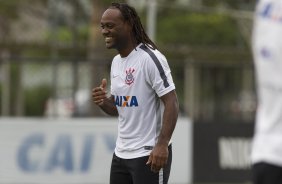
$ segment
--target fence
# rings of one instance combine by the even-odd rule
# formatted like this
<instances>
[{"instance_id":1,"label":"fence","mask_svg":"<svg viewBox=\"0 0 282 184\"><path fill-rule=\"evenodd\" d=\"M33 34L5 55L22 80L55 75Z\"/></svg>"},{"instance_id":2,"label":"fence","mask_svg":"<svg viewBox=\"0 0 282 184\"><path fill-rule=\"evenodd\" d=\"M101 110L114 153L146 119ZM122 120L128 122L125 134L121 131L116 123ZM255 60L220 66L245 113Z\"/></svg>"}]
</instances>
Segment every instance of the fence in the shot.
<instances>
[{"instance_id":1,"label":"fence","mask_svg":"<svg viewBox=\"0 0 282 184\"><path fill-rule=\"evenodd\" d=\"M79 61L75 63L70 59L61 60L55 63L49 58L2 58L1 67L1 80L2 84L1 97L1 112L3 116L69 116L90 116L94 114L90 110L92 105L91 98L91 90L93 87L93 77L100 81L101 77L97 77L92 73L103 68L102 76L109 78L110 59L99 64L89 61ZM230 64L191 62L179 61L168 58L176 84L178 96L180 100L181 114L207 121L219 118L234 121L252 121L253 119L256 107L256 100L254 91L254 79L253 66L249 64L244 64L241 62Z\"/></svg>"}]
</instances>

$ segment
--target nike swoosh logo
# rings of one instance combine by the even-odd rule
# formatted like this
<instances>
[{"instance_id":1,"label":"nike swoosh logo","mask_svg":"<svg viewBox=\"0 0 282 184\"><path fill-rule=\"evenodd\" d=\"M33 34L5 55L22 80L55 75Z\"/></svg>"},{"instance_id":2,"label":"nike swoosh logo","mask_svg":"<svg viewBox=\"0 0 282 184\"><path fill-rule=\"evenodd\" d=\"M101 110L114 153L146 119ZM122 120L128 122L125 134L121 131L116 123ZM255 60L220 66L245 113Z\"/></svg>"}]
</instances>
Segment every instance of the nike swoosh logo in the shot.
<instances>
[{"instance_id":1,"label":"nike swoosh logo","mask_svg":"<svg viewBox=\"0 0 282 184\"><path fill-rule=\"evenodd\" d=\"M120 75L113 75L113 78L115 78L119 76Z\"/></svg>"}]
</instances>

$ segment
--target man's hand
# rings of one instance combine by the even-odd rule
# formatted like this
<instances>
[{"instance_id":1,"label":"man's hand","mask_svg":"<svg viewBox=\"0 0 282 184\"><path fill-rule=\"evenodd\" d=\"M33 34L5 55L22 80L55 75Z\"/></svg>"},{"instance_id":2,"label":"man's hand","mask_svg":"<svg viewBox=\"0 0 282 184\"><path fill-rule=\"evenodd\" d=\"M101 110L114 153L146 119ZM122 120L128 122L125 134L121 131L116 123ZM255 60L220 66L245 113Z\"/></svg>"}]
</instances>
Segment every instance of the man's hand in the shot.
<instances>
[{"instance_id":1,"label":"man's hand","mask_svg":"<svg viewBox=\"0 0 282 184\"><path fill-rule=\"evenodd\" d=\"M168 158L168 154L169 154L167 145L165 146L161 146L157 144L154 148L150 154L149 158L146 164L149 165L150 163L151 167L151 170L154 172L159 172L161 168L162 168L166 165Z\"/></svg>"},{"instance_id":2,"label":"man's hand","mask_svg":"<svg viewBox=\"0 0 282 184\"><path fill-rule=\"evenodd\" d=\"M94 103L98 105L98 106L102 106L103 105L105 100L107 97L107 90L106 92L107 81L106 79L102 79L101 84L100 86L93 89L92 92L92 96Z\"/></svg>"}]
</instances>

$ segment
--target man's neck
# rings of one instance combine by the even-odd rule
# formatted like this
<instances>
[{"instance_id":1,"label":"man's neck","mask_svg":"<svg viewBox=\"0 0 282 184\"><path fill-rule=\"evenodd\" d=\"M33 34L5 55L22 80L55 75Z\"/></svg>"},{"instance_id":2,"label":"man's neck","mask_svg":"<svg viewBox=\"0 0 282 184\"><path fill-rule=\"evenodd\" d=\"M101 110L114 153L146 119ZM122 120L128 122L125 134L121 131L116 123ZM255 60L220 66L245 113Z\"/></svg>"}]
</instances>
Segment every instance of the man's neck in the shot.
<instances>
[{"instance_id":1,"label":"man's neck","mask_svg":"<svg viewBox=\"0 0 282 184\"><path fill-rule=\"evenodd\" d=\"M133 44L133 43L129 45L125 48L120 50L118 50L118 51L121 57L126 57L131 53L133 49L135 49L138 44Z\"/></svg>"}]
</instances>

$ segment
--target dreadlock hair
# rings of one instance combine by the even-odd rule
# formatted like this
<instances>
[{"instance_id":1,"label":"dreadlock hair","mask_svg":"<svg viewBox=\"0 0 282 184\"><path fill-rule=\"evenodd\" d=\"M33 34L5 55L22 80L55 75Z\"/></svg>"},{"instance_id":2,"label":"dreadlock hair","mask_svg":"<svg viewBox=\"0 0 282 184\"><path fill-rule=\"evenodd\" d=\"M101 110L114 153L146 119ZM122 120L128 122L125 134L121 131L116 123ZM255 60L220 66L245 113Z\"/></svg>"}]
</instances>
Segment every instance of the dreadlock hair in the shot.
<instances>
[{"instance_id":1,"label":"dreadlock hair","mask_svg":"<svg viewBox=\"0 0 282 184\"><path fill-rule=\"evenodd\" d=\"M140 18L137 13L135 9L135 8L132 7L125 3L117 3L115 2L110 5L112 6L110 7L119 9L125 21L126 21L130 24L132 28L132 32L135 40L137 44L142 43L152 49L157 49L157 47L151 39L149 38L142 25Z\"/></svg>"}]
</instances>

